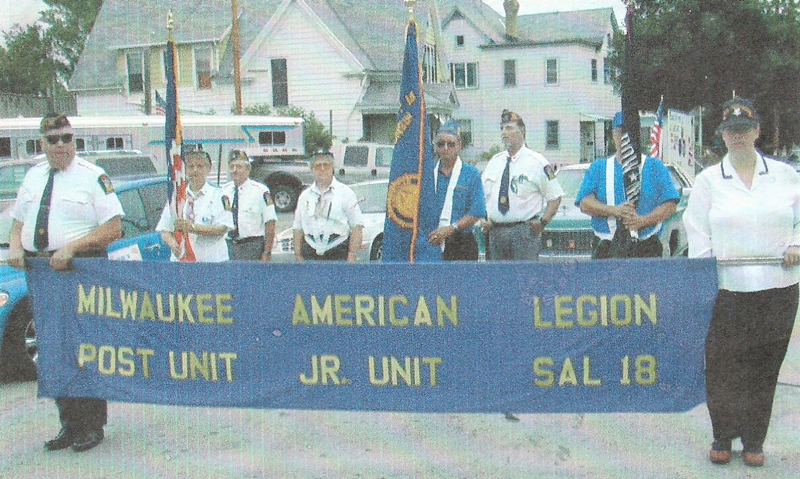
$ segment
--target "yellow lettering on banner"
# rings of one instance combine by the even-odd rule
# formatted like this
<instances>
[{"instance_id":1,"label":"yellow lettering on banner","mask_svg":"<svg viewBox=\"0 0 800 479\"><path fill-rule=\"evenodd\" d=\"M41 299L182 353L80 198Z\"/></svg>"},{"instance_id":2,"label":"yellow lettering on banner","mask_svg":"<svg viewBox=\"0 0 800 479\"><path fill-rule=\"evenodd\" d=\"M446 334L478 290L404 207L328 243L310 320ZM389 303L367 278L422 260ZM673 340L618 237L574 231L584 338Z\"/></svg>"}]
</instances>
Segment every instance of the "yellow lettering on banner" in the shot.
<instances>
[{"instance_id":1,"label":"yellow lettering on banner","mask_svg":"<svg viewBox=\"0 0 800 479\"><path fill-rule=\"evenodd\" d=\"M217 313L217 324L223 324L230 325L234 323L234 318L226 315L226 313L231 313L233 310L233 306L227 303L233 300L232 294L219 294L215 296Z\"/></svg>"},{"instance_id":2,"label":"yellow lettering on banner","mask_svg":"<svg viewBox=\"0 0 800 479\"><path fill-rule=\"evenodd\" d=\"M168 294L169 304L169 315L164 314L164 309L163 298L162 294L156 294L156 300L159 319L164 322L171 323L175 321L176 311L173 294Z\"/></svg>"},{"instance_id":3,"label":"yellow lettering on banner","mask_svg":"<svg viewBox=\"0 0 800 479\"><path fill-rule=\"evenodd\" d=\"M355 321L357 326L361 326L365 323L371 326L375 326L375 322L372 315L375 309L375 302L373 296L361 295L356 295L354 300L355 306Z\"/></svg>"},{"instance_id":4,"label":"yellow lettering on banner","mask_svg":"<svg viewBox=\"0 0 800 479\"><path fill-rule=\"evenodd\" d=\"M78 305L77 314L88 314L95 315L96 290L95 285L91 287L88 293L86 293L85 288L83 284L78 284Z\"/></svg>"},{"instance_id":5,"label":"yellow lettering on banner","mask_svg":"<svg viewBox=\"0 0 800 479\"><path fill-rule=\"evenodd\" d=\"M632 320L632 304L629 296L625 295L616 295L611 298L611 323L616 326L627 326L631 324ZM623 318L619 318L619 312L621 308L624 312ZM618 307L621 302L622 304L622 308Z\"/></svg>"},{"instance_id":6,"label":"yellow lettering on banner","mask_svg":"<svg viewBox=\"0 0 800 479\"><path fill-rule=\"evenodd\" d=\"M564 362L561 372L559 380L559 386L563 386L567 384L577 386L578 384L576 373L572 362L571 358L567 357Z\"/></svg>"},{"instance_id":7,"label":"yellow lettering on banner","mask_svg":"<svg viewBox=\"0 0 800 479\"><path fill-rule=\"evenodd\" d=\"M583 295L578 297L576 304L576 312L578 324L583 327L591 327L596 325L599 319L597 311L593 309L587 310L586 304L588 303L594 306L598 304L596 296ZM589 319L586 318L588 314Z\"/></svg>"},{"instance_id":8,"label":"yellow lettering on banner","mask_svg":"<svg viewBox=\"0 0 800 479\"><path fill-rule=\"evenodd\" d=\"M655 293L651 293L649 299L649 303L645 303L644 299L637 295L634 297L635 309L634 307L635 315L635 321L637 325L642 325L642 313L646 314L652 325L658 325L657 312L657 297Z\"/></svg>"},{"instance_id":9,"label":"yellow lettering on banner","mask_svg":"<svg viewBox=\"0 0 800 479\"><path fill-rule=\"evenodd\" d=\"M388 357L384 356L380 358L380 368L381 372L379 378L376 358L373 356L368 356L368 362L369 382L374 386L386 386L391 382L392 387L400 385L401 378L406 386L418 387L422 385L424 366L427 366L428 376L428 384L431 386L438 386L438 366L443 363L443 359L439 357L404 357L402 365L396 357Z\"/></svg>"},{"instance_id":10,"label":"yellow lettering on banner","mask_svg":"<svg viewBox=\"0 0 800 479\"><path fill-rule=\"evenodd\" d=\"M219 380L219 370L221 365L228 383L234 381L233 368L233 361L239 358L236 353L222 352L224 353L202 352L199 355L193 351L185 352L180 352L180 367L176 362L176 351L169 351L168 355L170 372L170 377L175 380L197 380L200 378L210 382L215 382Z\"/></svg>"},{"instance_id":11,"label":"yellow lettering on banner","mask_svg":"<svg viewBox=\"0 0 800 479\"><path fill-rule=\"evenodd\" d=\"M206 305L205 301L209 301L212 299L212 295L208 294L197 294L196 297L197 321L204 324L214 324L214 318L207 317L205 313L211 312L214 308L211 306Z\"/></svg>"},{"instance_id":12,"label":"yellow lettering on banner","mask_svg":"<svg viewBox=\"0 0 800 479\"><path fill-rule=\"evenodd\" d=\"M409 319L406 315L401 318L397 318L396 304L399 303L407 306L409 303L407 298L403 296L393 296L389 298L389 321L391 325L396 326L407 326L409 323Z\"/></svg>"},{"instance_id":13,"label":"yellow lettering on banner","mask_svg":"<svg viewBox=\"0 0 800 479\"><path fill-rule=\"evenodd\" d=\"M156 319L154 306L151 298L149 292L144 292L142 296L142 302L140 307L139 316L141 320L149 319L151 321L155 321Z\"/></svg>"},{"instance_id":14,"label":"yellow lettering on banner","mask_svg":"<svg viewBox=\"0 0 800 479\"><path fill-rule=\"evenodd\" d=\"M352 326L354 320L345 318L353 313L353 308L348 305L352 302L352 297L348 295L335 295L335 320L337 326Z\"/></svg>"},{"instance_id":15,"label":"yellow lettering on banner","mask_svg":"<svg viewBox=\"0 0 800 479\"><path fill-rule=\"evenodd\" d=\"M123 316L121 314L119 311L115 311L113 307L112 292L111 288L105 288L106 304L106 309L105 314L107 317L119 319Z\"/></svg>"},{"instance_id":16,"label":"yellow lettering on banner","mask_svg":"<svg viewBox=\"0 0 800 479\"><path fill-rule=\"evenodd\" d=\"M540 297L534 296L533 300L534 320L534 328L550 328L554 325L550 322L546 322L542 320L542 302Z\"/></svg>"},{"instance_id":17,"label":"yellow lettering on banner","mask_svg":"<svg viewBox=\"0 0 800 479\"><path fill-rule=\"evenodd\" d=\"M381 326L385 326L386 322L385 300L385 296L378 296L379 319L378 323L380 327Z\"/></svg>"},{"instance_id":18,"label":"yellow lettering on banner","mask_svg":"<svg viewBox=\"0 0 800 479\"><path fill-rule=\"evenodd\" d=\"M339 357L335 355L312 355L311 360L311 371L310 375L303 373L299 375L300 382L304 385L328 385L329 383L334 385L349 384L349 380L339 377L339 373L341 369L341 361Z\"/></svg>"},{"instance_id":19,"label":"yellow lettering on banner","mask_svg":"<svg viewBox=\"0 0 800 479\"><path fill-rule=\"evenodd\" d=\"M537 357L533 363L533 368L534 374L539 378L534 380L534 384L539 387L549 387L555 384L555 377L554 373L551 369L554 365L554 360L550 357Z\"/></svg>"},{"instance_id":20,"label":"yellow lettering on banner","mask_svg":"<svg viewBox=\"0 0 800 479\"><path fill-rule=\"evenodd\" d=\"M333 317L332 298L329 296L325 297L325 301L322 307L320 306L316 296L311 296L312 324L324 324L333 325Z\"/></svg>"},{"instance_id":21,"label":"yellow lettering on banner","mask_svg":"<svg viewBox=\"0 0 800 479\"><path fill-rule=\"evenodd\" d=\"M120 289L120 298L122 306L122 318L130 317L132 320L136 320L137 308L137 304L138 294L135 290L127 294L125 290Z\"/></svg>"},{"instance_id":22,"label":"yellow lettering on banner","mask_svg":"<svg viewBox=\"0 0 800 479\"><path fill-rule=\"evenodd\" d=\"M194 325L195 320L191 310L191 303L194 296L193 294L189 294L185 295L179 292L177 296L178 312L178 322L182 323L186 321Z\"/></svg>"},{"instance_id":23,"label":"yellow lettering on banner","mask_svg":"<svg viewBox=\"0 0 800 479\"><path fill-rule=\"evenodd\" d=\"M137 372L137 356L141 362L141 373L144 378L150 378L150 364L149 359L155 354L154 350L139 348L135 350L130 347L123 346L117 347L109 345L103 345L98 348L94 345L84 343L79 345L78 352L78 368L83 369L92 363L96 363L98 371L102 375L113 376L117 374L124 377L134 377Z\"/></svg>"},{"instance_id":24,"label":"yellow lettering on banner","mask_svg":"<svg viewBox=\"0 0 800 479\"><path fill-rule=\"evenodd\" d=\"M445 316L449 320L452 325L457 327L459 325L458 310L458 300L457 296L451 296L449 306L445 303L444 298L437 296L437 324L441 327L445 327Z\"/></svg>"},{"instance_id":25,"label":"yellow lettering on banner","mask_svg":"<svg viewBox=\"0 0 800 479\"><path fill-rule=\"evenodd\" d=\"M414 322L414 326L426 325L427 326L433 326L432 318L426 301L424 296L420 296L418 300L417 307L415 313Z\"/></svg>"},{"instance_id":26,"label":"yellow lettering on banner","mask_svg":"<svg viewBox=\"0 0 800 479\"><path fill-rule=\"evenodd\" d=\"M310 319L304 303L303 302L301 295L297 294L295 300L293 311L292 325L294 325L302 323L307 325L311 325Z\"/></svg>"},{"instance_id":27,"label":"yellow lettering on banner","mask_svg":"<svg viewBox=\"0 0 800 479\"><path fill-rule=\"evenodd\" d=\"M573 296L557 296L555 299L555 324L556 328L570 328L574 326L574 322L564 320L564 317L573 315L574 311L571 307L567 306L572 304Z\"/></svg>"}]
</instances>

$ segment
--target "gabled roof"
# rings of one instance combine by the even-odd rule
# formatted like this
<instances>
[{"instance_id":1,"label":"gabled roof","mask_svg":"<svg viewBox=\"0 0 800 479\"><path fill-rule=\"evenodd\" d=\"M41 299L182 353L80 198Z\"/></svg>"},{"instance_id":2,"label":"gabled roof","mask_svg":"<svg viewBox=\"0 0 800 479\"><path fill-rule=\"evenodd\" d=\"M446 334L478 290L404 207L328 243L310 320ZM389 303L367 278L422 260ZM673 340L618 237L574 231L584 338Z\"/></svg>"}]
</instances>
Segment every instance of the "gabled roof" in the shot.
<instances>
[{"instance_id":1,"label":"gabled roof","mask_svg":"<svg viewBox=\"0 0 800 479\"><path fill-rule=\"evenodd\" d=\"M612 7L596 9L564 12L553 12L518 16L519 28L519 38L516 42L506 41L501 45L484 45L484 47L503 46L515 46L580 43L598 47L602 45L610 25L615 32L617 28L617 22Z\"/></svg>"}]
</instances>

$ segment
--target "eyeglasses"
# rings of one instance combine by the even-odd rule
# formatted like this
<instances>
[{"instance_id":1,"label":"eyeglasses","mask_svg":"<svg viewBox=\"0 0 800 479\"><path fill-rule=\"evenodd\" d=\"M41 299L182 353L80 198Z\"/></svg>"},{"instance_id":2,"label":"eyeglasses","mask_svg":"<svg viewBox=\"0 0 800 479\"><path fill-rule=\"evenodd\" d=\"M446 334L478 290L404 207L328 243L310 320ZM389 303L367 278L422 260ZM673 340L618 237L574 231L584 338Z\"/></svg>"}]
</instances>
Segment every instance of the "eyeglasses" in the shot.
<instances>
[{"instance_id":1,"label":"eyeglasses","mask_svg":"<svg viewBox=\"0 0 800 479\"><path fill-rule=\"evenodd\" d=\"M451 149L456 147L456 142L454 141L440 141L435 144L439 148L443 148L446 146Z\"/></svg>"},{"instance_id":2,"label":"eyeglasses","mask_svg":"<svg viewBox=\"0 0 800 479\"><path fill-rule=\"evenodd\" d=\"M64 144L68 144L72 142L73 138L73 133L66 133L59 135L46 135L45 137L49 145L56 145L59 140Z\"/></svg>"}]
</instances>

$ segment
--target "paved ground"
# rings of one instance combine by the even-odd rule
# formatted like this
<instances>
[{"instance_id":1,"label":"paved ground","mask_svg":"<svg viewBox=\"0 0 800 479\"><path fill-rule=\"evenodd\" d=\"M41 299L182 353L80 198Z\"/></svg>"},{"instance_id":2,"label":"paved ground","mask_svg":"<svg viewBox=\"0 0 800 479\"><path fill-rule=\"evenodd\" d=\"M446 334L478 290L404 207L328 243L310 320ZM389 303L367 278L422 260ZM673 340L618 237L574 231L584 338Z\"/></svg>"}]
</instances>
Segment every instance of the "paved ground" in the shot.
<instances>
[{"instance_id":1,"label":"paved ground","mask_svg":"<svg viewBox=\"0 0 800 479\"><path fill-rule=\"evenodd\" d=\"M584 414L521 415L518 423L507 422L500 414L413 414L193 408L111 403L105 442L83 455L67 451L44 453L42 443L58 431L56 411L51 399L35 399L36 383L0 384L0 478L500 478L800 478L800 386L800 347L800 333L796 333L781 379L777 392L772 421L765 449L767 460L765 467L755 470L742 465L740 452L735 452L732 464L714 467L707 459L710 437L710 425L705 405L680 414Z\"/></svg>"}]
</instances>

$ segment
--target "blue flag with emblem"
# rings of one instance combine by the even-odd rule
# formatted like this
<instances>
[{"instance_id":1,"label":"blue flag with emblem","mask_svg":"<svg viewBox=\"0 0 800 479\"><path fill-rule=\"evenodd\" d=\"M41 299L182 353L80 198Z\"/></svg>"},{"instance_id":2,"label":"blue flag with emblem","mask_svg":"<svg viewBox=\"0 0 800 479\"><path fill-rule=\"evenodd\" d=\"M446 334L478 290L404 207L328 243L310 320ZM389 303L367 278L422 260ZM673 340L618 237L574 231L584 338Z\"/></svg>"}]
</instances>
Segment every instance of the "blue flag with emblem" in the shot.
<instances>
[{"instance_id":1,"label":"blue flag with emblem","mask_svg":"<svg viewBox=\"0 0 800 479\"><path fill-rule=\"evenodd\" d=\"M430 128L426 120L424 93L419 70L417 40L417 24L411 19L406 30L406 42L400 96L400 104L395 133L395 143L387 201L387 210L384 228L383 260L395 262L436 261L441 260L441 249L431 246L426 237L437 228L439 214L436 210L433 172L434 166L430 137Z\"/></svg>"}]
</instances>

